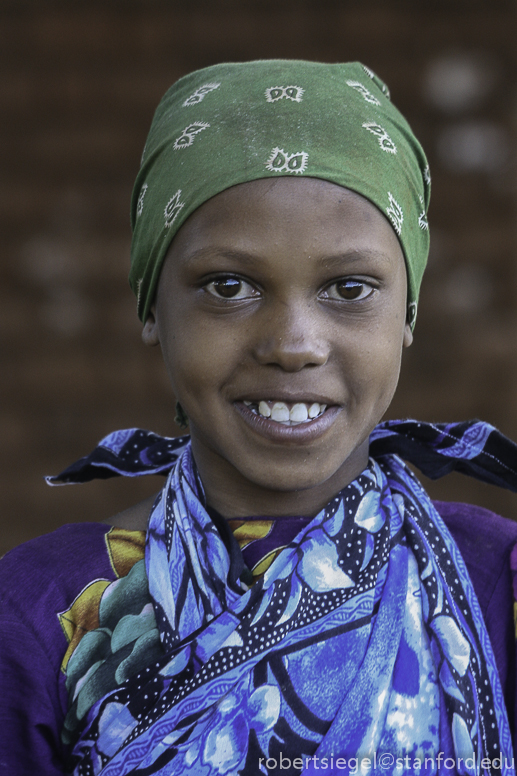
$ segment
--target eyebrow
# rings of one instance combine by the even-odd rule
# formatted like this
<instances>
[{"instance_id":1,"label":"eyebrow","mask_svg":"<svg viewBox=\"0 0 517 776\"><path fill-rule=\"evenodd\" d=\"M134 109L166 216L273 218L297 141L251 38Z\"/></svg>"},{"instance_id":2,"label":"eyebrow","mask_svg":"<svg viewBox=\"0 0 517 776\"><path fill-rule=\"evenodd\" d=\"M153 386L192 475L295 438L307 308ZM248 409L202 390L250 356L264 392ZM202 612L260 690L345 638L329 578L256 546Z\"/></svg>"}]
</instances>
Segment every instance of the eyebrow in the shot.
<instances>
[{"instance_id":1,"label":"eyebrow","mask_svg":"<svg viewBox=\"0 0 517 776\"><path fill-rule=\"evenodd\" d=\"M201 248L183 257L182 262L186 267L208 258L225 258L250 267L262 263L263 259L261 256L246 252L222 247L216 248ZM355 264L368 259L386 264L392 262L393 258L390 254L380 251L355 249L343 253L332 255L319 257L317 261L319 265L331 268L334 267L338 268L343 266L343 264Z\"/></svg>"},{"instance_id":2,"label":"eyebrow","mask_svg":"<svg viewBox=\"0 0 517 776\"><path fill-rule=\"evenodd\" d=\"M252 265L261 261L261 257L242 251L238 251L221 247L213 248L201 248L192 252L186 256L182 257L182 263L187 266L196 262L209 258L226 258L247 265Z\"/></svg>"},{"instance_id":3,"label":"eyebrow","mask_svg":"<svg viewBox=\"0 0 517 776\"><path fill-rule=\"evenodd\" d=\"M351 250L343 253L320 258L319 263L330 268L334 266L338 267L344 264L355 264L365 260L371 260L375 262L380 262L385 264L392 263L393 256L385 252L373 250Z\"/></svg>"}]
</instances>

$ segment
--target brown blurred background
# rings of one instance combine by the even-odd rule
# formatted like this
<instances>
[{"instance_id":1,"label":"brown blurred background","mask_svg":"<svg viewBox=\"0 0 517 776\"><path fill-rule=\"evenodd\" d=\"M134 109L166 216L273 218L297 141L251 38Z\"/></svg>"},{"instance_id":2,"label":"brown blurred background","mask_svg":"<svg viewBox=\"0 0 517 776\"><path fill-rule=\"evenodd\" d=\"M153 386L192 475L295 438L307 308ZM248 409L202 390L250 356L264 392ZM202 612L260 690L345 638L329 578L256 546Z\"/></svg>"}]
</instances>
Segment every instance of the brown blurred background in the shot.
<instances>
[{"instance_id":1,"label":"brown blurred background","mask_svg":"<svg viewBox=\"0 0 517 776\"><path fill-rule=\"evenodd\" d=\"M517 309L515 120L517 115L515 10L513 1L315 0L121 0L12 2L0 1L0 98L2 109L0 148L3 169L0 181L0 388L2 551L67 522L103 519L160 488L162 479L118 480L51 489L44 485L42 475L57 472L92 448L111 429L138 426L174 435L173 404L158 351L144 349L127 278L130 233L128 213L131 187L154 108L165 89L185 72L220 61L283 57L333 61L360 60L376 71L390 85L393 101L408 118L429 156L433 178L431 222L432 252L421 301L414 345L406 355L400 388L389 416L414 416L427 420L486 419L517 439ZM517 497L457 475L431 486L435 496L479 503L517 518Z\"/></svg>"}]
</instances>

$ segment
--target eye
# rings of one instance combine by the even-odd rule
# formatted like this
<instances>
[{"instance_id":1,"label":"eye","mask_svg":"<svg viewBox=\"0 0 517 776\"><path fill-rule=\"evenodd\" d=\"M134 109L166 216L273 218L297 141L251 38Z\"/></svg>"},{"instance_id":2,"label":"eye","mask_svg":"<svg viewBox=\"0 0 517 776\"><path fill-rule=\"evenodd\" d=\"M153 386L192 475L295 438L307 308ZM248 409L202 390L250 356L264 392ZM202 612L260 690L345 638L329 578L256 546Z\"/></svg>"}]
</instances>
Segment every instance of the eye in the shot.
<instances>
[{"instance_id":1,"label":"eye","mask_svg":"<svg viewBox=\"0 0 517 776\"><path fill-rule=\"evenodd\" d=\"M258 292L251 284L235 276L222 276L211 281L205 285L206 291L217 298L238 300L250 298L257 296Z\"/></svg>"},{"instance_id":2,"label":"eye","mask_svg":"<svg viewBox=\"0 0 517 776\"><path fill-rule=\"evenodd\" d=\"M371 295L375 290L372 285L364 281L356 279L341 279L328 286L323 295L329 299L341 301L357 301L365 299Z\"/></svg>"}]
</instances>

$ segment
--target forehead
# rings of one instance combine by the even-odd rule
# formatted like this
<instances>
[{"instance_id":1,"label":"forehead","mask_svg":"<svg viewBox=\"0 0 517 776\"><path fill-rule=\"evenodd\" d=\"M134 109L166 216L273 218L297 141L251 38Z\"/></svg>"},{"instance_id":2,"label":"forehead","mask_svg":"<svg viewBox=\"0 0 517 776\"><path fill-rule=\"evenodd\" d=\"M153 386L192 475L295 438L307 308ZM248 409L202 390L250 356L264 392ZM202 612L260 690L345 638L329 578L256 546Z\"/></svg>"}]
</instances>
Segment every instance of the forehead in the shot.
<instances>
[{"instance_id":1,"label":"forehead","mask_svg":"<svg viewBox=\"0 0 517 776\"><path fill-rule=\"evenodd\" d=\"M358 251L383 252L403 261L403 253L397 236L389 221L374 204L358 193L327 181L314 178L261 179L234 186L218 194L199 207L178 230L168 253L180 260L208 247L242 248L257 252L283 242L297 250L330 254L353 250Z\"/></svg>"}]
</instances>

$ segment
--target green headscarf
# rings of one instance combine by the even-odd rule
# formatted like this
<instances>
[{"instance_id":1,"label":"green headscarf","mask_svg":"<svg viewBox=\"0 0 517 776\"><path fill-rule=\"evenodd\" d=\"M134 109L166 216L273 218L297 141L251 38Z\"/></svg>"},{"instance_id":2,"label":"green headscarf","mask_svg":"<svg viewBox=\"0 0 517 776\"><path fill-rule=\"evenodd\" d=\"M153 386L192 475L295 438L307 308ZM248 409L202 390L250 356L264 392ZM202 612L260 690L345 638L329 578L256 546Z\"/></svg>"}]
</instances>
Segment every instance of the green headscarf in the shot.
<instances>
[{"instance_id":1,"label":"green headscarf","mask_svg":"<svg viewBox=\"0 0 517 776\"><path fill-rule=\"evenodd\" d=\"M429 239L426 214L430 195L430 172L423 150L405 119L390 101L388 87L361 63L331 64L284 60L266 60L244 63L221 64L191 73L174 84L161 100L154 117L133 192L131 214L133 231L130 284L137 297L138 316L145 322L153 301L163 261L174 235L192 212L213 196L234 185L262 178L285 176L306 176L326 180L350 189L369 199L392 223L405 255L408 277L408 316L414 326L419 289L427 258Z\"/></svg>"}]
</instances>

